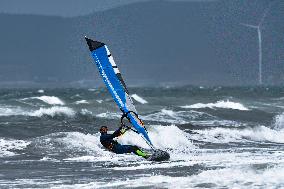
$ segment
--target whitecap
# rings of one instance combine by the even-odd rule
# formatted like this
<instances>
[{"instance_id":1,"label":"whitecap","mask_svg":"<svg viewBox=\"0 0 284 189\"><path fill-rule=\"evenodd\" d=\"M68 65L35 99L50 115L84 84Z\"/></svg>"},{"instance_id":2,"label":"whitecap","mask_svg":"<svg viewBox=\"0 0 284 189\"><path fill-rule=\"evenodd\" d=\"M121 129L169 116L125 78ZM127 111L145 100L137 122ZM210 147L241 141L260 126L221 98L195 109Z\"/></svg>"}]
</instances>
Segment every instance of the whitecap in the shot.
<instances>
[{"instance_id":1,"label":"whitecap","mask_svg":"<svg viewBox=\"0 0 284 189\"><path fill-rule=\"evenodd\" d=\"M284 113L283 113L279 115L277 115L274 119L274 129L279 130L284 129Z\"/></svg>"},{"instance_id":2,"label":"whitecap","mask_svg":"<svg viewBox=\"0 0 284 189\"><path fill-rule=\"evenodd\" d=\"M109 112L106 112L98 114L97 113L96 117L105 118L112 119L116 119L121 117L121 114L119 113Z\"/></svg>"},{"instance_id":3,"label":"whitecap","mask_svg":"<svg viewBox=\"0 0 284 189\"><path fill-rule=\"evenodd\" d=\"M81 114L86 115L92 115L92 112L86 109L81 109Z\"/></svg>"},{"instance_id":4,"label":"whitecap","mask_svg":"<svg viewBox=\"0 0 284 189\"><path fill-rule=\"evenodd\" d=\"M194 146L191 141L189 137L188 133L185 132L181 130L176 126L172 125L171 126L152 125L152 126L147 128L150 139L151 138L153 145L159 149L173 149L177 151L186 151L186 150L194 148ZM122 143L123 144L131 144L140 146L144 148L149 148L149 147L146 142L141 138L143 137L137 137L137 134L133 132L129 131L122 136L118 138L118 141Z\"/></svg>"},{"instance_id":5,"label":"whitecap","mask_svg":"<svg viewBox=\"0 0 284 189\"><path fill-rule=\"evenodd\" d=\"M180 106L182 108L190 108L195 109L206 108L210 108L212 109L217 108L232 109L245 111L250 110L242 104L237 102L232 102L228 100L224 101L225 100L221 100L214 103L206 103L208 104L201 103L197 103L192 105Z\"/></svg>"},{"instance_id":6,"label":"whitecap","mask_svg":"<svg viewBox=\"0 0 284 189\"><path fill-rule=\"evenodd\" d=\"M25 98L21 100L33 99L37 99L42 101L48 104L53 105L63 105L65 104L62 100L57 97L53 96L42 96L38 97L35 97Z\"/></svg>"},{"instance_id":7,"label":"whitecap","mask_svg":"<svg viewBox=\"0 0 284 189\"><path fill-rule=\"evenodd\" d=\"M104 101L102 100L95 100L99 103L102 103Z\"/></svg>"},{"instance_id":8,"label":"whitecap","mask_svg":"<svg viewBox=\"0 0 284 189\"><path fill-rule=\"evenodd\" d=\"M75 104L88 104L90 103L86 100L78 100L80 101L76 101Z\"/></svg>"},{"instance_id":9,"label":"whitecap","mask_svg":"<svg viewBox=\"0 0 284 189\"><path fill-rule=\"evenodd\" d=\"M44 90L42 89L40 89L36 92L40 93L44 93Z\"/></svg>"},{"instance_id":10,"label":"whitecap","mask_svg":"<svg viewBox=\"0 0 284 189\"><path fill-rule=\"evenodd\" d=\"M31 116L33 116L40 117L44 115L48 115L54 117L56 115L65 115L71 117L73 117L76 113L72 108L66 107L52 106L54 107L48 108L40 108L40 109L33 112L27 113L26 114L26 115Z\"/></svg>"},{"instance_id":11,"label":"whitecap","mask_svg":"<svg viewBox=\"0 0 284 189\"><path fill-rule=\"evenodd\" d=\"M23 115L25 113L23 109L19 107L9 106L4 107L6 106L2 107L0 107L0 116L8 116L19 115Z\"/></svg>"},{"instance_id":12,"label":"whitecap","mask_svg":"<svg viewBox=\"0 0 284 189\"><path fill-rule=\"evenodd\" d=\"M284 130L277 131L267 127L263 126L258 126L260 127L254 128L237 129L227 128L215 128L200 130L193 130L193 134L190 135L190 138L194 140L213 143L220 143L241 142L246 142L250 141L255 142L267 142L280 143L284 143Z\"/></svg>"},{"instance_id":13,"label":"whitecap","mask_svg":"<svg viewBox=\"0 0 284 189\"><path fill-rule=\"evenodd\" d=\"M195 110L185 111L174 111L170 109L161 109L161 111L154 113L146 115L140 116L143 120L151 121L155 121L168 123L173 124L185 124L191 122L192 120L199 119L204 119L213 118L215 117L211 115L203 112L193 111Z\"/></svg>"},{"instance_id":14,"label":"whitecap","mask_svg":"<svg viewBox=\"0 0 284 189\"><path fill-rule=\"evenodd\" d=\"M16 153L12 151L15 150L21 150L27 147L27 146L31 143L23 140L8 139L4 138L0 138L0 157L11 156L16 155Z\"/></svg>"}]
</instances>

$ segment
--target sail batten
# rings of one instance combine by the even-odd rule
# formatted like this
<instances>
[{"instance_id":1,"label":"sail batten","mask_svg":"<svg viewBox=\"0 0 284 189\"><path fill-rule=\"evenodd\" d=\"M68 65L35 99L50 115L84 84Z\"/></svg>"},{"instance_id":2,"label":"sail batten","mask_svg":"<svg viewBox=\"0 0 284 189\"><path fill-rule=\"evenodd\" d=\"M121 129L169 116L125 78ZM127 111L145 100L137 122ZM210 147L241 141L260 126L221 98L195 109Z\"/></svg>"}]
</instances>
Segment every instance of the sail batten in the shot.
<instances>
[{"instance_id":1,"label":"sail batten","mask_svg":"<svg viewBox=\"0 0 284 189\"><path fill-rule=\"evenodd\" d=\"M89 47L92 56L97 66L105 84L119 108L123 113L123 114L127 114L127 118L138 133L141 134L148 144L152 145L152 143L147 133L147 132L139 118L135 116L137 112L125 83L119 70L108 48L104 43L85 38ZM135 112L135 115L131 114L128 112Z\"/></svg>"}]
</instances>

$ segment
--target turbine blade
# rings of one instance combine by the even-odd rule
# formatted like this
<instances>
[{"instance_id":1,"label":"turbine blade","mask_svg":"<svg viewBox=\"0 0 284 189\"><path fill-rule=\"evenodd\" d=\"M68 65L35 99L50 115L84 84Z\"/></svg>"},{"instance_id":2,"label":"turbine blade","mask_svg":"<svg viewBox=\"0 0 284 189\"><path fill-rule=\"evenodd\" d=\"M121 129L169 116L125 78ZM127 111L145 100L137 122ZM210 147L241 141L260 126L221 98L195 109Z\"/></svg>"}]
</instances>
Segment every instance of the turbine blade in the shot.
<instances>
[{"instance_id":1,"label":"turbine blade","mask_svg":"<svg viewBox=\"0 0 284 189\"><path fill-rule=\"evenodd\" d=\"M269 11L271 7L276 1L273 1L269 2L269 3L265 10L264 11L264 12L260 20L259 25L260 26L263 24L264 20L269 12Z\"/></svg>"},{"instance_id":2,"label":"turbine blade","mask_svg":"<svg viewBox=\"0 0 284 189\"><path fill-rule=\"evenodd\" d=\"M249 24L241 23L240 22L241 25L251 28L258 29L260 27L258 26Z\"/></svg>"}]
</instances>

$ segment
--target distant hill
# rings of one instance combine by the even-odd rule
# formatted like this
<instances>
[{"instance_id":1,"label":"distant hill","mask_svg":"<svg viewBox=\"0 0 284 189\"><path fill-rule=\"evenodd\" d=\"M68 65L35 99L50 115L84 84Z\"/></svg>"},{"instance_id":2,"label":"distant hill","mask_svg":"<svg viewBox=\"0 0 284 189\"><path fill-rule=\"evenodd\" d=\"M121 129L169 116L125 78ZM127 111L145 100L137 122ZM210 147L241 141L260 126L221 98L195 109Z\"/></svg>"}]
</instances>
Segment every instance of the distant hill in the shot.
<instances>
[{"instance_id":1,"label":"distant hill","mask_svg":"<svg viewBox=\"0 0 284 189\"><path fill-rule=\"evenodd\" d=\"M127 84L134 85L179 84L210 85L242 85L255 84L257 80L257 69L258 57L256 32L243 27L240 22L254 22L253 17L244 13L237 15L240 3L222 1L206 3L194 2L174 2L156 1L133 4L101 12L97 12L90 15L72 18L30 15L18 15L0 14L1 29L0 34L0 87L17 85L15 86L80 87L87 87L102 84L95 68L84 40L84 35L104 42L108 45L125 79ZM266 17L274 23L269 22L263 31L264 77L267 84L281 84L284 78L283 69L283 56L284 48L282 36L284 28L282 11L284 6L280 5L272 14Z\"/></svg>"}]
</instances>

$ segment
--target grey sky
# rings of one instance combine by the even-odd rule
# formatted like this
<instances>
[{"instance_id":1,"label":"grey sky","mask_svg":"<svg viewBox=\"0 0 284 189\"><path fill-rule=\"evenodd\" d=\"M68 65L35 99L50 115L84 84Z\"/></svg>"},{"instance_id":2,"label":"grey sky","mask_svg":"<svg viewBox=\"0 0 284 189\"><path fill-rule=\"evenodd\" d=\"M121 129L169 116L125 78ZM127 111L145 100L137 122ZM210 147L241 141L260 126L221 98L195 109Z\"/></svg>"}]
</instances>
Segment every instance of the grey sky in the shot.
<instances>
[{"instance_id":1,"label":"grey sky","mask_svg":"<svg viewBox=\"0 0 284 189\"><path fill-rule=\"evenodd\" d=\"M83 36L87 36L104 42L108 44L128 84L148 84L168 82L174 82L201 85L249 85L258 83L258 44L257 31L244 27L239 23L257 24L268 7L270 0L154 0L106 0L102 1L88 0L83 1L67 0L0 0L0 19L1 26L0 35L0 52L4 52L0 55L0 86L15 86L14 82L32 82L31 86L35 83L56 86L73 86L93 85L99 78L93 76L95 72ZM263 76L265 84L284 84L284 40L283 36L284 30L283 20L284 14L284 0L275 0L264 20L262 30ZM15 57L15 46L18 51ZM10 14L1 14L5 12Z\"/></svg>"},{"instance_id":2,"label":"grey sky","mask_svg":"<svg viewBox=\"0 0 284 189\"><path fill-rule=\"evenodd\" d=\"M102 11L121 6L128 4L140 2L151 1L149 0L0 0L0 13L25 14L51 15L61 16L68 17L84 15L89 14L93 12ZM217 1L215 0L167 0L170 1L195 1L204 2Z\"/></svg>"},{"instance_id":3,"label":"grey sky","mask_svg":"<svg viewBox=\"0 0 284 189\"><path fill-rule=\"evenodd\" d=\"M143 1L147 1L145 0L88 0L23 0L0 0L0 12L19 14L33 14L46 15L69 16L76 16L83 15L97 11L101 11L123 5Z\"/></svg>"}]
</instances>

